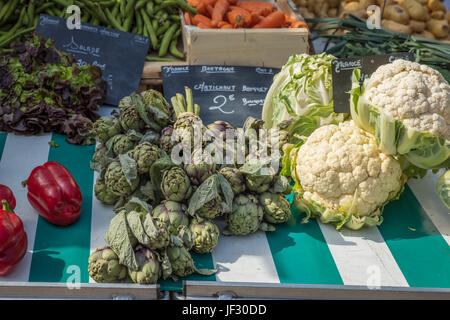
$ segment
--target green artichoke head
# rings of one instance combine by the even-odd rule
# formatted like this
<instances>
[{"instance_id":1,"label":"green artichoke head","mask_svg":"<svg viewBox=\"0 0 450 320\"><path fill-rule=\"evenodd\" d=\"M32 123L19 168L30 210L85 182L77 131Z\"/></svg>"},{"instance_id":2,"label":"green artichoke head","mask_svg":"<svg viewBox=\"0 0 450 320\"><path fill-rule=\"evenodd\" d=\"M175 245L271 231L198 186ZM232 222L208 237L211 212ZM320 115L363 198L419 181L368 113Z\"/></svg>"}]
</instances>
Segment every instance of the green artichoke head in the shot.
<instances>
[{"instance_id":1,"label":"green artichoke head","mask_svg":"<svg viewBox=\"0 0 450 320\"><path fill-rule=\"evenodd\" d=\"M91 132L95 135L97 141L101 143L105 143L112 137L121 133L122 129L119 119L104 116L99 118L98 120L94 122Z\"/></svg>"},{"instance_id":2,"label":"green artichoke head","mask_svg":"<svg viewBox=\"0 0 450 320\"><path fill-rule=\"evenodd\" d=\"M229 182L232 189L235 195L239 194L244 192L246 187L246 180L244 174L239 171L239 169L232 167L224 167L219 171L227 180Z\"/></svg>"},{"instance_id":3,"label":"green artichoke head","mask_svg":"<svg viewBox=\"0 0 450 320\"><path fill-rule=\"evenodd\" d=\"M107 246L103 246L96 249L90 256L88 260L89 264L88 267L88 271L91 278L100 283L109 283L118 282L126 278L127 274L127 267L119 263L119 259L115 252L111 248Z\"/></svg>"},{"instance_id":4,"label":"green artichoke head","mask_svg":"<svg viewBox=\"0 0 450 320\"><path fill-rule=\"evenodd\" d=\"M199 216L200 217L207 219L213 219L222 215L223 211L222 201L222 197L220 195L205 203L202 207L197 210L195 214Z\"/></svg>"},{"instance_id":5,"label":"green artichoke head","mask_svg":"<svg viewBox=\"0 0 450 320\"><path fill-rule=\"evenodd\" d=\"M189 178L186 173L182 168L175 166L165 171L162 178L161 185L161 190L166 200L176 201L180 202L189 199L192 193L192 189L191 184Z\"/></svg>"},{"instance_id":6,"label":"green artichoke head","mask_svg":"<svg viewBox=\"0 0 450 320\"><path fill-rule=\"evenodd\" d=\"M234 198L233 203L232 212L227 215L227 228L230 233L236 235L247 235L255 232L258 230L263 218L263 210L256 196L252 194L239 194Z\"/></svg>"},{"instance_id":7,"label":"green artichoke head","mask_svg":"<svg viewBox=\"0 0 450 320\"><path fill-rule=\"evenodd\" d=\"M258 157L252 161L250 154L245 165L239 169L244 173L246 181L246 187L248 191L256 193L262 193L267 191L271 186L275 179L276 172L270 164L265 165L261 165L262 162L266 161L270 162L269 158L262 158ZM255 170L250 169L254 165Z\"/></svg>"},{"instance_id":8,"label":"green artichoke head","mask_svg":"<svg viewBox=\"0 0 450 320\"><path fill-rule=\"evenodd\" d=\"M190 223L190 229L192 234L194 238L194 243L193 250L198 253L206 253L211 252L217 246L219 235L219 230L218 226L209 220L196 218L194 217Z\"/></svg>"},{"instance_id":9,"label":"green artichoke head","mask_svg":"<svg viewBox=\"0 0 450 320\"><path fill-rule=\"evenodd\" d=\"M133 180L128 181L123 171L119 161L112 161L108 166L105 173L104 180L107 189L119 196L129 196L132 192L136 190L139 184L139 177Z\"/></svg>"},{"instance_id":10,"label":"green artichoke head","mask_svg":"<svg viewBox=\"0 0 450 320\"><path fill-rule=\"evenodd\" d=\"M193 113L189 112L183 112L177 116L177 120L174 124L174 137L175 141L186 143L193 149L198 138L203 136L206 130L199 116ZM204 142L202 140L202 145Z\"/></svg>"},{"instance_id":11,"label":"green artichoke head","mask_svg":"<svg viewBox=\"0 0 450 320\"><path fill-rule=\"evenodd\" d=\"M152 217L156 220L158 220L165 224L169 232L174 235L178 235L178 227L181 225L189 226L189 219L186 213L187 208L186 205L178 202L168 200L164 200L152 210Z\"/></svg>"},{"instance_id":12,"label":"green artichoke head","mask_svg":"<svg viewBox=\"0 0 450 320\"><path fill-rule=\"evenodd\" d=\"M153 251L146 247L138 246L136 249L135 254L138 265L138 270L134 270L128 269L128 274L130 278L134 283L141 284L155 284L158 280L161 275L161 267L157 255Z\"/></svg>"},{"instance_id":13,"label":"green artichoke head","mask_svg":"<svg viewBox=\"0 0 450 320\"><path fill-rule=\"evenodd\" d=\"M160 156L160 152L159 148L155 145L149 142L144 142L139 144L130 151L129 156L136 161L138 173L141 174L145 174L149 172L150 168L153 164Z\"/></svg>"},{"instance_id":14,"label":"green artichoke head","mask_svg":"<svg viewBox=\"0 0 450 320\"><path fill-rule=\"evenodd\" d=\"M173 123L174 114L173 110L167 101L164 97L162 93L153 89L149 89L141 93L142 99L144 104L146 108L147 117L152 117L160 126L164 127L172 123Z\"/></svg>"},{"instance_id":15,"label":"green artichoke head","mask_svg":"<svg viewBox=\"0 0 450 320\"><path fill-rule=\"evenodd\" d=\"M141 132L145 130L146 124L140 116L139 111L137 107L135 102L132 97L124 97L119 103L119 119L121 124L125 131L133 130L137 132Z\"/></svg>"},{"instance_id":16,"label":"green artichoke head","mask_svg":"<svg viewBox=\"0 0 450 320\"><path fill-rule=\"evenodd\" d=\"M173 274L177 276L182 277L192 274L196 271L192 257L188 250L184 247L173 246L169 246L166 251L167 255L172 266L172 270Z\"/></svg>"},{"instance_id":17,"label":"green artichoke head","mask_svg":"<svg viewBox=\"0 0 450 320\"><path fill-rule=\"evenodd\" d=\"M259 198L260 204L262 205L264 212L263 218L266 222L275 224L280 223L284 223L288 221L291 216L290 204L283 194L279 194L267 192L265 192L261 194L260 193Z\"/></svg>"},{"instance_id":18,"label":"green artichoke head","mask_svg":"<svg viewBox=\"0 0 450 320\"><path fill-rule=\"evenodd\" d=\"M153 235L149 235L149 243L147 247L154 250L158 249L162 249L168 246L170 242L171 236L170 238L170 233L165 223L161 221L157 220L159 221L155 221L155 226L157 230L157 232Z\"/></svg>"},{"instance_id":19,"label":"green artichoke head","mask_svg":"<svg viewBox=\"0 0 450 320\"><path fill-rule=\"evenodd\" d=\"M133 136L121 134L114 136L112 142L112 146L114 154L117 155L124 154L133 149L137 144L137 139Z\"/></svg>"},{"instance_id":20,"label":"green artichoke head","mask_svg":"<svg viewBox=\"0 0 450 320\"><path fill-rule=\"evenodd\" d=\"M173 147L175 146L177 142L173 138L174 131L173 126L168 126L164 128L163 128L161 132L160 140L159 144L160 148L164 150L168 155L170 155Z\"/></svg>"},{"instance_id":21,"label":"green artichoke head","mask_svg":"<svg viewBox=\"0 0 450 320\"><path fill-rule=\"evenodd\" d=\"M198 186L204 182L208 178L215 173L217 168L216 164L211 156L206 152L201 149L195 149L191 155L190 161L184 165L184 169L189 177L191 183Z\"/></svg>"},{"instance_id":22,"label":"green artichoke head","mask_svg":"<svg viewBox=\"0 0 450 320\"><path fill-rule=\"evenodd\" d=\"M97 179L94 188L94 194L97 199L101 202L105 204L110 205L114 204L119 200L119 196L115 194L110 190L107 188L105 182L101 179Z\"/></svg>"}]
</instances>

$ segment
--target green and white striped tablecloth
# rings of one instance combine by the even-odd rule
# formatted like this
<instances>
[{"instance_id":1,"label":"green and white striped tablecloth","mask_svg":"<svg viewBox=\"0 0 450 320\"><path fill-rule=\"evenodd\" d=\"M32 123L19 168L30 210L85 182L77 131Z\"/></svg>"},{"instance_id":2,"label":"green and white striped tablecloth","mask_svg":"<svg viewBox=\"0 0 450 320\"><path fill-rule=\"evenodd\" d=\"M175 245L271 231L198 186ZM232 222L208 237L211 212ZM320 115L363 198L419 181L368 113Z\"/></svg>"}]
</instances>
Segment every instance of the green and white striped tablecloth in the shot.
<instances>
[{"instance_id":1,"label":"green and white striped tablecloth","mask_svg":"<svg viewBox=\"0 0 450 320\"><path fill-rule=\"evenodd\" d=\"M367 228L357 231L343 230L339 232L332 227L313 220L306 224L300 224L301 217L295 223L278 226L275 233L258 232L246 237L220 237L218 245L212 254L194 255L197 267L208 267L219 266L219 272L212 276L192 275L183 280L215 281L224 283L293 284L407 287L416 288L450 288L450 215L435 193L435 183L437 176L430 174L423 180L410 180L400 200L391 203L385 207L383 224L376 228ZM76 146L66 143L63 135L47 134L37 137L25 137L12 134L0 133L0 183L11 187L17 199L16 212L23 220L29 241L27 254L12 274L0 278L0 282L62 282L73 281L74 277L82 283L92 282L87 271L89 253L97 247L105 244L104 237L110 220L114 214L110 208L98 202L92 194L96 175L89 167L90 160L95 150L94 146ZM68 227L55 227L39 217L27 201L26 190L20 183L28 177L32 169L49 160L57 161L68 168L82 189L83 200L81 219L73 225ZM183 282L160 281L160 290L181 291ZM59 144L57 148L48 145L52 140ZM303 215L293 209L295 217Z\"/></svg>"}]
</instances>

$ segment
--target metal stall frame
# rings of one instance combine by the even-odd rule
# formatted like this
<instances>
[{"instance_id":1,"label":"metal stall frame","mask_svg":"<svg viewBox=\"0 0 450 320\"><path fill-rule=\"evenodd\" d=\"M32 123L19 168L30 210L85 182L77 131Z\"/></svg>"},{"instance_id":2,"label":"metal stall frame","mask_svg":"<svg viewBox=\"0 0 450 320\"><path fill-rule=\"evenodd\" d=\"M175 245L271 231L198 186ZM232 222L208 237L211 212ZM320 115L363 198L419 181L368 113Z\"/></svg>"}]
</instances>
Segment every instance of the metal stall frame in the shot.
<instances>
[{"instance_id":1,"label":"metal stall frame","mask_svg":"<svg viewBox=\"0 0 450 320\"><path fill-rule=\"evenodd\" d=\"M292 299L299 300L328 300L332 299L345 300L396 300L400 299L405 300L450 300L450 289L446 288L422 288L400 287L381 287L372 289L365 286L339 285L290 284L258 283L223 282L203 281L184 281L183 286L183 292L172 292L172 299L185 300L251 300L255 299L260 300Z\"/></svg>"},{"instance_id":2,"label":"metal stall frame","mask_svg":"<svg viewBox=\"0 0 450 320\"><path fill-rule=\"evenodd\" d=\"M144 285L121 283L113 284L91 283L72 284L47 282L0 282L0 299L12 299L55 300L71 300L69 299L79 300L168 300L168 293L160 291L159 285Z\"/></svg>"}]
</instances>

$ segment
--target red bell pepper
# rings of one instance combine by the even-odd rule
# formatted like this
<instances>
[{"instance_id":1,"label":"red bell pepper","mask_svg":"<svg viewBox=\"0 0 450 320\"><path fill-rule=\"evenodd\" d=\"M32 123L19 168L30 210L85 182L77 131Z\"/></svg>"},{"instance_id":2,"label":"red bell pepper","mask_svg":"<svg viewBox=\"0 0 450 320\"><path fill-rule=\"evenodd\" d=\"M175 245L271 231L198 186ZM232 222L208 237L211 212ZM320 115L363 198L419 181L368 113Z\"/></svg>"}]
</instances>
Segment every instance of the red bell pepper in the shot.
<instances>
[{"instance_id":1,"label":"red bell pepper","mask_svg":"<svg viewBox=\"0 0 450 320\"><path fill-rule=\"evenodd\" d=\"M4 185L0 184L0 201L5 199L13 211L14 210L16 205L16 200L10 188Z\"/></svg>"},{"instance_id":2,"label":"red bell pepper","mask_svg":"<svg viewBox=\"0 0 450 320\"><path fill-rule=\"evenodd\" d=\"M27 195L29 201L33 208L44 218L51 223L60 226L66 226L72 224L79 218L81 211L82 195L79 187L72 175L64 166L56 162L50 161L33 169L27 181L28 194Z\"/></svg>"},{"instance_id":3,"label":"red bell pepper","mask_svg":"<svg viewBox=\"0 0 450 320\"><path fill-rule=\"evenodd\" d=\"M22 220L12 211L6 200L1 201L2 206L0 210L0 276L6 275L12 272L18 263L24 256L28 245L26 232L25 232Z\"/></svg>"}]
</instances>

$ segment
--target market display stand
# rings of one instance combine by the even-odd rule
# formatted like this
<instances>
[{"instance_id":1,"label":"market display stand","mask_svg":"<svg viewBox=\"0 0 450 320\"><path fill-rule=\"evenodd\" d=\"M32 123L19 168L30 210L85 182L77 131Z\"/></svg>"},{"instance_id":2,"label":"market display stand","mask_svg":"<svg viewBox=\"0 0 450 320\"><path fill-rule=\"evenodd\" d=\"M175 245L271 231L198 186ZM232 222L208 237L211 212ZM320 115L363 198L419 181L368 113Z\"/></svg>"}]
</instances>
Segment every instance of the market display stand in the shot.
<instances>
[{"instance_id":1,"label":"market display stand","mask_svg":"<svg viewBox=\"0 0 450 320\"><path fill-rule=\"evenodd\" d=\"M434 190L437 175L429 174L422 180L411 180L400 199L387 205L384 214L384 221L379 227L337 231L333 227L314 220L302 225L303 213L293 208L294 219L289 223L277 226L277 232L257 232L246 237L220 236L218 245L211 254L194 254L194 260L198 268L218 267L219 271L212 276L191 275L178 281L164 280L154 285L142 286L131 284L99 284L90 279L87 269L89 255L95 248L105 245L104 236L114 214L111 207L101 204L92 193L97 175L88 167L96 146L77 146L66 143L64 136L56 134L29 137L0 133L0 175L3 183L11 187L17 199L16 211L23 221L29 240L27 253L14 272L0 280L0 298L43 298L154 299L175 298L189 299L246 298L297 298L301 299L356 298L417 298L450 299L450 221L447 208L440 202ZM68 227L53 226L37 215L26 199L26 190L20 183L28 177L32 169L48 160L56 161L67 167L79 184L84 199L80 220ZM224 227L224 220L218 221L220 229ZM109 115L110 109L106 108L101 112ZM58 147L49 146L52 140Z\"/></svg>"}]
</instances>

